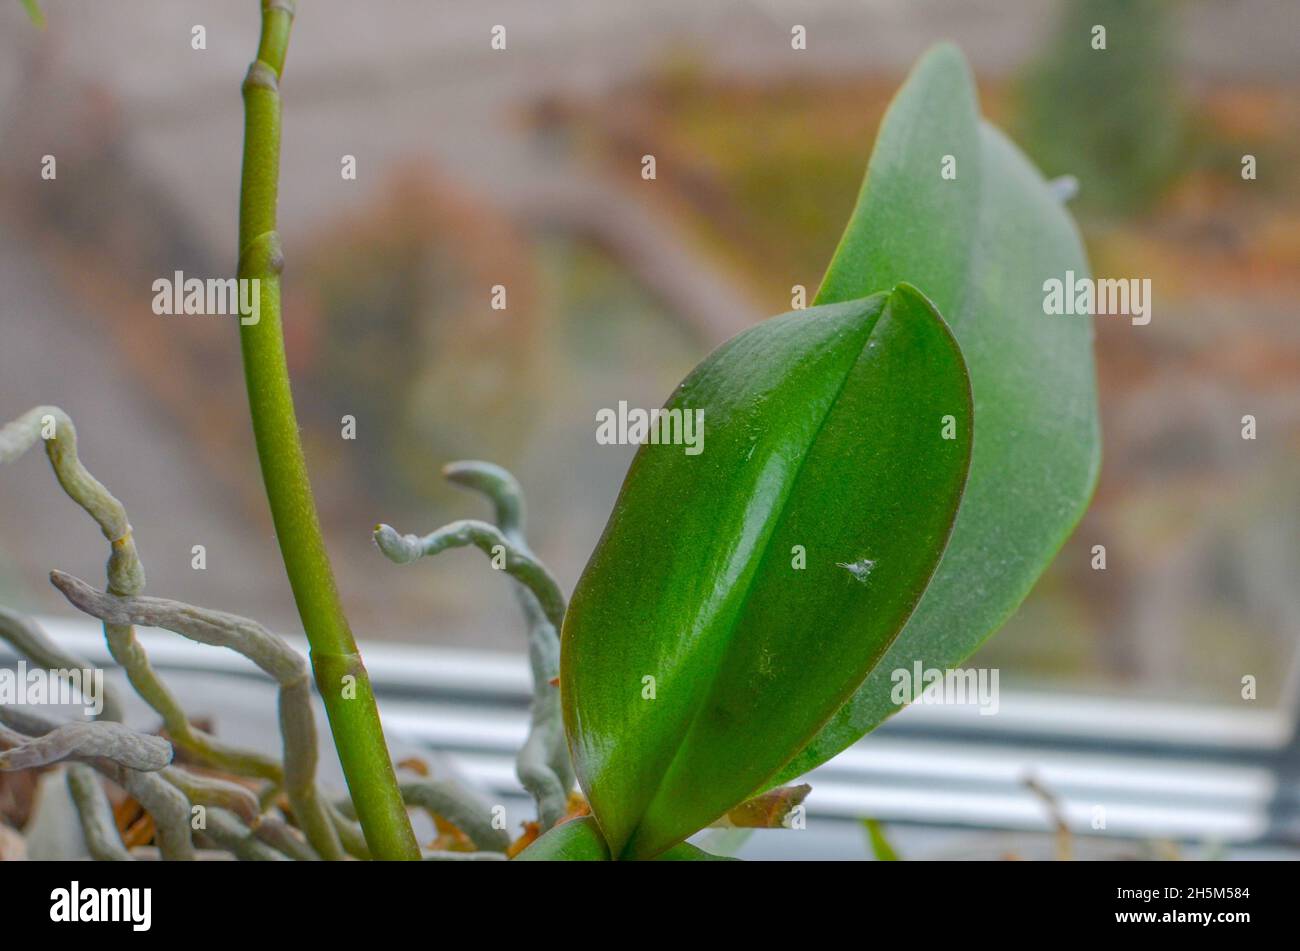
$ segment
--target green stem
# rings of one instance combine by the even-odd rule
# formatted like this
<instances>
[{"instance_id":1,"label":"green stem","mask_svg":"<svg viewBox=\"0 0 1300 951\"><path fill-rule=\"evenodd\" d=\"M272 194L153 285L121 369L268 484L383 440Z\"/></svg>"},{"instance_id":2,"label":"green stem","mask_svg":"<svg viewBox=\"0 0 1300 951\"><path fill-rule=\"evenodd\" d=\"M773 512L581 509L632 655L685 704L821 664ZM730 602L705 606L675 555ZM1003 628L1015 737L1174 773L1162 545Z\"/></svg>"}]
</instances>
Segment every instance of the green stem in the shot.
<instances>
[{"instance_id":1,"label":"green stem","mask_svg":"<svg viewBox=\"0 0 1300 951\"><path fill-rule=\"evenodd\" d=\"M370 850L377 859L417 859L421 858L388 753L373 693L340 601L319 524L308 477L289 383L280 313L280 273L283 263L276 223L280 143L280 81L293 17L293 5L285 0L262 0L262 29L258 52L244 83L245 131L240 204L238 277L260 281L257 314L241 315L241 345L253 428L265 487L283 560L309 643L317 685L323 698L344 774Z\"/></svg>"}]
</instances>

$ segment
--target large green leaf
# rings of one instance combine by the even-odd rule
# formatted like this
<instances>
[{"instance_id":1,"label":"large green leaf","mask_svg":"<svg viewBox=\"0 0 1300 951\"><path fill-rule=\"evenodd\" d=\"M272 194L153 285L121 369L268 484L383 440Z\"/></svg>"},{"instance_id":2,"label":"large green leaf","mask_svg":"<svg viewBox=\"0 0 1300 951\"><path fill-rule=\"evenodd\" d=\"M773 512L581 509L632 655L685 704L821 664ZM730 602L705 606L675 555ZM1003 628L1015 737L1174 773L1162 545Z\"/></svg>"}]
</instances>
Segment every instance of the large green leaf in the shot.
<instances>
[{"instance_id":1,"label":"large green leaf","mask_svg":"<svg viewBox=\"0 0 1300 951\"><path fill-rule=\"evenodd\" d=\"M680 445L645 445L638 451L606 529L575 591L563 629L561 688L566 725L577 772L613 854L628 858L650 858L709 823L762 787L851 695L903 626L929 580L950 532L968 470L972 427L968 380L960 352L938 313L918 290L901 284L890 293L781 315L743 333L719 348L686 378L666 408L704 411L703 453L689 456Z\"/></svg>"},{"instance_id":2,"label":"large green leaf","mask_svg":"<svg viewBox=\"0 0 1300 951\"><path fill-rule=\"evenodd\" d=\"M964 292L971 261L979 207L980 166L977 101L968 69L956 48L945 44L932 50L918 63L886 111L856 206L814 302L820 304L856 299L891 288L901 280L920 288L949 322ZM956 178L941 178L948 158Z\"/></svg>"},{"instance_id":3,"label":"large green leaf","mask_svg":"<svg viewBox=\"0 0 1300 951\"><path fill-rule=\"evenodd\" d=\"M780 774L779 783L800 775L842 750L899 709L891 700L891 672L921 663L932 669L959 665L1013 613L1074 528L1091 498L1101 458L1090 320L1044 315L1043 282L1072 270L1078 278L1088 277L1087 261L1071 217L1024 156L996 130L978 120L972 82L960 53L946 45L927 53L899 93L882 124L859 201L818 296L818 302L853 299L909 279L927 293L947 319L967 361L974 395L976 430L970 477L948 548L916 612L879 665L815 740ZM947 154L956 158L956 180L941 178L941 163Z\"/></svg>"}]
</instances>

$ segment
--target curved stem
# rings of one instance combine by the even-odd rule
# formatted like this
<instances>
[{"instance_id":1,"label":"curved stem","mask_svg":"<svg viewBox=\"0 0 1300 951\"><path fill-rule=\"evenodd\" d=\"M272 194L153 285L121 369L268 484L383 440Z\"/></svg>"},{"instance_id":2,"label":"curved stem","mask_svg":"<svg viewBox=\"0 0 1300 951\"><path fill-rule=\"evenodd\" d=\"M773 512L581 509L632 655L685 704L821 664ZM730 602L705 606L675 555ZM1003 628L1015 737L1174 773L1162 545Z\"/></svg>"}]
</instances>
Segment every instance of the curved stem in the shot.
<instances>
[{"instance_id":1,"label":"curved stem","mask_svg":"<svg viewBox=\"0 0 1300 951\"><path fill-rule=\"evenodd\" d=\"M121 596L137 595L145 584L145 573L124 506L87 469L78 455L76 428L66 413L56 406L38 406L0 429L0 464L18 458L41 439L57 479L67 495L95 519L112 550L106 569L108 591ZM155 672L132 626L105 622L104 631L111 657L122 667L132 688L161 718L174 743L205 762L244 775L254 775L280 782L283 774L278 763L259 754L231 747L193 727L172 691ZM31 622L10 623L17 616L0 614L0 638L9 639L35 662L34 650L48 659L58 652ZM106 704L103 719L114 720L119 710ZM85 669L85 663L71 665L72 669Z\"/></svg>"},{"instance_id":2,"label":"curved stem","mask_svg":"<svg viewBox=\"0 0 1300 951\"><path fill-rule=\"evenodd\" d=\"M161 627L201 643L229 648L248 658L280 685L279 705L283 755L283 781L298 822L316 850L327 860L343 859L343 851L316 789L317 730L312 708L307 662L280 638L250 619L165 599L145 597L123 598L97 591L83 581L59 571L50 572L52 583L79 609L108 623Z\"/></svg>"},{"instance_id":3,"label":"curved stem","mask_svg":"<svg viewBox=\"0 0 1300 951\"><path fill-rule=\"evenodd\" d=\"M479 851L504 853L510 845L510 837L506 830L494 828L492 817L492 805L473 793L452 782L433 780L423 780L401 784L401 790L405 801L410 805L417 806L448 821L467 836Z\"/></svg>"},{"instance_id":4,"label":"curved stem","mask_svg":"<svg viewBox=\"0 0 1300 951\"><path fill-rule=\"evenodd\" d=\"M153 819L159 848L163 858L169 860L194 860L195 853L190 834L190 804L184 793L161 778L156 772L133 769L107 756L86 756L86 762L133 797ZM60 729L60 724L43 713L24 707L0 706L0 713L9 729L0 728L0 750L11 750L21 739L21 733L44 736ZM99 720L81 726L103 727L107 725Z\"/></svg>"},{"instance_id":5,"label":"curved stem","mask_svg":"<svg viewBox=\"0 0 1300 951\"><path fill-rule=\"evenodd\" d=\"M559 628L549 620L536 594L527 586L516 586L516 595L525 619L534 685L530 729L517 757L516 770L521 781L537 800L539 821L545 832L561 819L568 810L568 794L575 780L564 730L558 687L554 681L558 678L560 653ZM512 474L502 467L484 461L464 460L445 465L442 473L449 481L485 495L493 504L495 521L508 541L530 557L525 531L525 507L522 489Z\"/></svg>"},{"instance_id":6,"label":"curved stem","mask_svg":"<svg viewBox=\"0 0 1300 951\"><path fill-rule=\"evenodd\" d=\"M97 775L91 767L82 763L73 763L68 766L66 773L66 782L80 820L86 845L91 857L97 861L130 861L134 860L124 844L115 824L111 805Z\"/></svg>"},{"instance_id":7,"label":"curved stem","mask_svg":"<svg viewBox=\"0 0 1300 951\"><path fill-rule=\"evenodd\" d=\"M504 470L486 463L460 462L446 469L449 479L486 493L493 499L500 527L476 520L455 521L424 537L400 534L384 523L375 528L374 539L383 554L398 565L457 547L474 545L494 560L504 555L503 569L522 585L521 602L529 627L529 653L535 683L529 733L517 757L517 773L522 784L535 798L543 831L551 828L565 816L573 776L564 734L557 682L559 673L559 634L566 608L560 588L545 566L528 551L522 528L522 495L515 480Z\"/></svg>"},{"instance_id":8,"label":"curved stem","mask_svg":"<svg viewBox=\"0 0 1300 951\"><path fill-rule=\"evenodd\" d=\"M478 520L466 519L450 523L425 536L402 535L386 524L377 525L373 534L377 546L388 559L398 564L404 564L454 548L475 546L491 558L503 557L502 570L524 585L536 598L547 620L559 631L565 612L565 601L557 583L546 567L528 552L514 543L496 526Z\"/></svg>"},{"instance_id":9,"label":"curved stem","mask_svg":"<svg viewBox=\"0 0 1300 951\"><path fill-rule=\"evenodd\" d=\"M371 852L379 859L420 859L420 853L397 785L371 686L341 605L321 531L308 478L288 377L280 312L280 274L283 262L276 225L280 140L279 88L293 15L292 5L284 0L263 0L261 36L257 56L244 80L245 134L241 184L238 277L258 281L258 310L240 316L240 336L251 417L265 487L283 560L311 649L312 663L347 783Z\"/></svg>"}]
</instances>

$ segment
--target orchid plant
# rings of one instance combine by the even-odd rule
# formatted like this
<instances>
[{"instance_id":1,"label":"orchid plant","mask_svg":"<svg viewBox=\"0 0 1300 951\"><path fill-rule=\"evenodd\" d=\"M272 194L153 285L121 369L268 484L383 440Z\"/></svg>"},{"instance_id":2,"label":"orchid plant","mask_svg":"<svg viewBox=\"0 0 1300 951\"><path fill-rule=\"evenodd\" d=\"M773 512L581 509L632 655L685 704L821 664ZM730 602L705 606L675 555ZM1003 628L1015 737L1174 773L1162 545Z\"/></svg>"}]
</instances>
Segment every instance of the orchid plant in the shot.
<instances>
[{"instance_id":1,"label":"orchid plant","mask_svg":"<svg viewBox=\"0 0 1300 951\"><path fill-rule=\"evenodd\" d=\"M111 550L103 589L56 570L50 581L75 607L102 622L109 649L133 689L163 721L164 737L125 728L116 696L97 720L64 723L16 706L0 706L0 769L32 769L66 761L66 781L95 859L135 859L114 824L105 783L120 787L151 816L161 857L188 860L218 849L243 858L343 859L701 860L715 857L685 840L713 824L780 826L809 791L789 784L864 736L900 708L890 689L891 670L959 665L1015 610L1083 515L1098 476L1099 433L1090 323L1044 315L1042 283L1089 266L1062 196L999 131L981 119L971 72L955 47L937 46L918 62L884 117L856 206L812 306L771 318L726 342L688 375L665 404L708 421L707 452L644 444L633 461L607 526L570 601L525 539L522 490L509 472L485 462L452 462L444 475L491 502L493 521L460 520L421 537L377 525L377 549L398 564L466 545L480 548L514 578L527 632L534 688L530 731L517 759L518 779L536 803L536 821L514 841L484 796L443 776L399 781L359 650L343 610L318 522L292 400L280 316L281 243L276 227L282 81L294 12L291 0L263 0L260 44L243 86L246 119L240 204L238 277L259 282L258 321L241 321L240 336L253 430L277 539L310 648L310 664L276 635L246 618L143 595L145 574L124 507L81 463L74 424L57 406L37 406L0 430L0 463L42 443L62 489L100 525ZM140 647L137 624L244 653L279 685L279 756L229 746L195 726ZM0 634L29 662L53 668L83 668L27 618L0 609ZM318 785L312 683L324 704L348 793L337 799ZM407 815L412 806L430 812L443 833L436 848L420 848Z\"/></svg>"}]
</instances>

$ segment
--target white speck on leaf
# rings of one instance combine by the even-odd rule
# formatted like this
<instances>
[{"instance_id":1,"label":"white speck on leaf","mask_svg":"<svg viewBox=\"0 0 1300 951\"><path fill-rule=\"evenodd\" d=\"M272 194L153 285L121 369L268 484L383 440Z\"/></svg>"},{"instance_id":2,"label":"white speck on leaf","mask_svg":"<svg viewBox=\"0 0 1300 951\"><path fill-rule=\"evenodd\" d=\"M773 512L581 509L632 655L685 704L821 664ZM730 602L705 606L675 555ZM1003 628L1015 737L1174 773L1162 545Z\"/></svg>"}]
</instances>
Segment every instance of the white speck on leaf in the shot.
<instances>
[{"instance_id":1,"label":"white speck on leaf","mask_svg":"<svg viewBox=\"0 0 1300 951\"><path fill-rule=\"evenodd\" d=\"M871 559L863 558L859 560L851 563L837 563L837 566L845 569L858 581L865 584L871 571L874 569L876 562Z\"/></svg>"}]
</instances>

